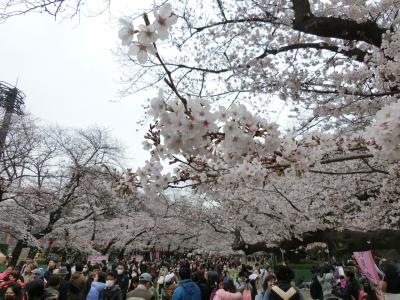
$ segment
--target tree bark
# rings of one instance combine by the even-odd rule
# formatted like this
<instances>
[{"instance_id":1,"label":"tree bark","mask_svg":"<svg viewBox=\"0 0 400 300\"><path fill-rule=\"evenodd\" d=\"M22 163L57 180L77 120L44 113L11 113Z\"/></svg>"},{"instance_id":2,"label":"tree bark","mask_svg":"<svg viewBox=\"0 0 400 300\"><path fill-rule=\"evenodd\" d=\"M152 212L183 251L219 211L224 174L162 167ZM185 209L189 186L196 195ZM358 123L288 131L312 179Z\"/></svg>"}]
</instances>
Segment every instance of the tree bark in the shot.
<instances>
[{"instance_id":1,"label":"tree bark","mask_svg":"<svg viewBox=\"0 0 400 300\"><path fill-rule=\"evenodd\" d=\"M100 251L102 255L106 255L112 246L116 243L117 240L118 239L114 238L110 240L105 248Z\"/></svg>"},{"instance_id":2,"label":"tree bark","mask_svg":"<svg viewBox=\"0 0 400 300\"><path fill-rule=\"evenodd\" d=\"M12 253L12 257L9 264L15 266L17 263L23 248L24 248L25 244L26 243L22 240L20 238L17 242L16 246L14 248Z\"/></svg>"},{"instance_id":3,"label":"tree bark","mask_svg":"<svg viewBox=\"0 0 400 300\"><path fill-rule=\"evenodd\" d=\"M37 248L32 246L31 246L29 251L28 258L33 259L34 259L37 252Z\"/></svg>"},{"instance_id":4,"label":"tree bark","mask_svg":"<svg viewBox=\"0 0 400 300\"><path fill-rule=\"evenodd\" d=\"M123 260L124 258L124 256L126 248L124 247L119 251L118 258L119 260Z\"/></svg>"},{"instance_id":5,"label":"tree bark","mask_svg":"<svg viewBox=\"0 0 400 300\"><path fill-rule=\"evenodd\" d=\"M368 21L360 23L354 20L334 17L319 17L312 14L309 2L308 0L292 0L293 9L295 14L293 25L293 29L306 33L318 36L342 39L347 40L362 41L380 48L382 41L382 35L386 32L386 28L381 28L375 23L371 21Z\"/></svg>"},{"instance_id":6,"label":"tree bark","mask_svg":"<svg viewBox=\"0 0 400 300\"><path fill-rule=\"evenodd\" d=\"M293 237L291 240L286 240L281 242L275 246L268 246L266 242L259 242L251 244L245 242L237 229L235 233L236 237L232 247L233 250L242 250L247 254L251 254L260 251L279 253L281 249L286 250L294 250L301 246L305 247L306 245L317 242L326 243L329 248L330 249L338 253L370 250L375 249L396 249L400 248L400 230L396 229L382 229L384 230L369 231L365 232L346 230L343 231L329 230L310 232L303 233L300 238Z\"/></svg>"}]
</instances>

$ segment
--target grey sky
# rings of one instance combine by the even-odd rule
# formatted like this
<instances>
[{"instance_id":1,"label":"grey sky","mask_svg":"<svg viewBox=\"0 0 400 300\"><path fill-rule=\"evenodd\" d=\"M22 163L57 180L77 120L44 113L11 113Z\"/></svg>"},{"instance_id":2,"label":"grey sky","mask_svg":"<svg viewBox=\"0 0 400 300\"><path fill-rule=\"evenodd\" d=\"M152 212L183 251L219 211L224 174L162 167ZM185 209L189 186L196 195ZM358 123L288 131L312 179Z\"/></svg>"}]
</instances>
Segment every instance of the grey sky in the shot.
<instances>
[{"instance_id":1,"label":"grey sky","mask_svg":"<svg viewBox=\"0 0 400 300\"><path fill-rule=\"evenodd\" d=\"M0 26L0 35L2 39L0 50L0 80L14 84L19 77L18 86L27 95L26 108L34 116L48 124L84 128L95 125L110 129L112 135L121 141L126 147L127 167L137 168L149 155L142 148L143 136L147 128L141 127L136 123L143 115L142 105L150 97L157 94L157 87L151 94L136 94L119 100L118 91L122 86L119 84L122 71L112 51L117 49L119 24L118 19L122 16L128 16L152 7L152 2L148 0L135 1L129 0L111 1L111 7L107 12L95 17L88 17L83 14L78 18L56 21L49 15L35 13L12 18ZM277 104L275 117L271 119L287 125L291 123L288 119L288 108Z\"/></svg>"},{"instance_id":2,"label":"grey sky","mask_svg":"<svg viewBox=\"0 0 400 300\"><path fill-rule=\"evenodd\" d=\"M96 17L89 17L81 16L80 20L76 19L72 20L56 21L51 17L44 14L29 14L25 16L15 17L0 25L0 35L2 39L2 44L0 48L0 80L14 84L19 76L18 87L27 95L26 102L26 108L34 116L49 124L57 124L61 126L85 127L96 125L109 128L113 136L117 138L127 146L126 154L132 167L136 167L148 156L142 149L141 143L143 139L144 128L140 128L135 122L144 114L141 105L150 95L134 95L118 100L119 79L122 72L112 53L117 47L118 20L120 16L128 14L123 2L118 2L119 7L112 6L110 12ZM150 1L141 1L142 7L147 2L150 8ZM135 1L129 1L136 11Z\"/></svg>"}]
</instances>

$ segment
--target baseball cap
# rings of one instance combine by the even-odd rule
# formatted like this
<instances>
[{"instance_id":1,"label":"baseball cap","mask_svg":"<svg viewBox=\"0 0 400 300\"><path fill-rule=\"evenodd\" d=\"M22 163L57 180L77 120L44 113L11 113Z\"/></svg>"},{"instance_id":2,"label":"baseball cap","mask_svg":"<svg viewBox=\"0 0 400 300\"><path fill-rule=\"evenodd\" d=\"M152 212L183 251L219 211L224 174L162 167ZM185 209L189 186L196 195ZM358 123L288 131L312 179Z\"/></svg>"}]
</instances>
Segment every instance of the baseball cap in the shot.
<instances>
[{"instance_id":1,"label":"baseball cap","mask_svg":"<svg viewBox=\"0 0 400 300\"><path fill-rule=\"evenodd\" d=\"M139 281L150 282L152 281L152 276L148 273L144 273L140 275L139 280Z\"/></svg>"},{"instance_id":2,"label":"baseball cap","mask_svg":"<svg viewBox=\"0 0 400 300\"><path fill-rule=\"evenodd\" d=\"M34 275L35 274L39 276L39 277L43 277L45 272L44 271L42 268L37 268L31 271Z\"/></svg>"}]
</instances>

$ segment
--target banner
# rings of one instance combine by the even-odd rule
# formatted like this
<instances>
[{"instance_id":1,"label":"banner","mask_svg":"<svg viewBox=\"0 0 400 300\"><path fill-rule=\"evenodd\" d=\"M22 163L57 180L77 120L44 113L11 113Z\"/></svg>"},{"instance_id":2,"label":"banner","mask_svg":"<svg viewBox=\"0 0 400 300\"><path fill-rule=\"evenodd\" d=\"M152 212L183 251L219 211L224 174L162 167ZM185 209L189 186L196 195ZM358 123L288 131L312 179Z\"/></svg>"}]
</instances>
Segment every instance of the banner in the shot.
<instances>
[{"instance_id":1,"label":"banner","mask_svg":"<svg viewBox=\"0 0 400 300\"><path fill-rule=\"evenodd\" d=\"M380 280L379 276L376 269L374 259L371 251L365 251L363 252L354 252L354 257L356 260L363 274L366 276L370 283L372 283L375 288L376 295L378 300L382 300L384 299L382 291L378 288L378 284Z\"/></svg>"},{"instance_id":2,"label":"banner","mask_svg":"<svg viewBox=\"0 0 400 300\"><path fill-rule=\"evenodd\" d=\"M96 262L108 261L108 255L90 255L92 256L87 256L87 261Z\"/></svg>"}]
</instances>

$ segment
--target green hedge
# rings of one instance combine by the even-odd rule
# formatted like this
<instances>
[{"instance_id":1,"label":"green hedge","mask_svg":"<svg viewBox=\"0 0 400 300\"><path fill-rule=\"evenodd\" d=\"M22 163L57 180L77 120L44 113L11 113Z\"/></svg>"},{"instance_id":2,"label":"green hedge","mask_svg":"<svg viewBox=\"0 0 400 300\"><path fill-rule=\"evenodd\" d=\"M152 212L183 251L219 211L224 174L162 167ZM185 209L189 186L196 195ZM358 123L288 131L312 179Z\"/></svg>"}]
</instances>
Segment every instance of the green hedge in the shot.
<instances>
[{"instance_id":1,"label":"green hedge","mask_svg":"<svg viewBox=\"0 0 400 300\"><path fill-rule=\"evenodd\" d=\"M295 280L296 284L302 279L307 282L310 282L312 278L311 269L314 264L289 264L290 268L291 267L295 274Z\"/></svg>"}]
</instances>

